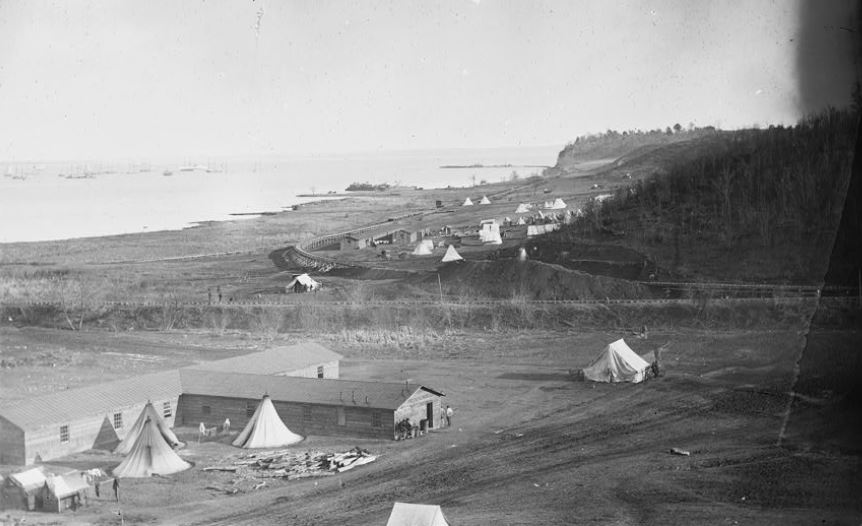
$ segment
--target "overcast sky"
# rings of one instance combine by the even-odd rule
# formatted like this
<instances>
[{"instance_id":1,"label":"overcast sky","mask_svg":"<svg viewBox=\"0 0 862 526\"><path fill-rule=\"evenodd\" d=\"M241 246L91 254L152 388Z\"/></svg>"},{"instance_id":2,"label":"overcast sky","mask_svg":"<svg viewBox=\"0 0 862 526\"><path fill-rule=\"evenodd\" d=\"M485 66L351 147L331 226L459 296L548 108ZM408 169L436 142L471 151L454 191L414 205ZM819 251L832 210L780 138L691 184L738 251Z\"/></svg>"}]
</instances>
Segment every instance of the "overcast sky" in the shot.
<instances>
[{"instance_id":1,"label":"overcast sky","mask_svg":"<svg viewBox=\"0 0 862 526\"><path fill-rule=\"evenodd\" d=\"M795 122L800 116L796 63L799 3L794 1L496 1L224 1L32 1L0 0L0 160L145 158L151 156L282 154L458 147L498 147L562 144L585 132L694 123L731 128L758 124Z\"/></svg>"}]
</instances>

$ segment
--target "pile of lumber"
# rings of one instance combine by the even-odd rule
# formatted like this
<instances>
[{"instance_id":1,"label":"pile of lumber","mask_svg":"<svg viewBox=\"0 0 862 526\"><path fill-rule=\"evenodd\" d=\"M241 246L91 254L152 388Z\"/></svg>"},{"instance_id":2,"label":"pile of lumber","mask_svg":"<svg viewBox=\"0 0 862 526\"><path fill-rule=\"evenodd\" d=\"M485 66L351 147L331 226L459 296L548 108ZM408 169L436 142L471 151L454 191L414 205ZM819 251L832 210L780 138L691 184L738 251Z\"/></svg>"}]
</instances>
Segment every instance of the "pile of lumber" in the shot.
<instances>
[{"instance_id":1,"label":"pile of lumber","mask_svg":"<svg viewBox=\"0 0 862 526\"><path fill-rule=\"evenodd\" d=\"M377 457L366 450L356 447L346 452L338 453L315 451L298 452L294 450L280 450L240 455L228 460L228 464L204 468L204 471L223 471L234 472L241 476L250 476L266 478L284 478L289 480L320 476L332 475L374 461Z\"/></svg>"}]
</instances>

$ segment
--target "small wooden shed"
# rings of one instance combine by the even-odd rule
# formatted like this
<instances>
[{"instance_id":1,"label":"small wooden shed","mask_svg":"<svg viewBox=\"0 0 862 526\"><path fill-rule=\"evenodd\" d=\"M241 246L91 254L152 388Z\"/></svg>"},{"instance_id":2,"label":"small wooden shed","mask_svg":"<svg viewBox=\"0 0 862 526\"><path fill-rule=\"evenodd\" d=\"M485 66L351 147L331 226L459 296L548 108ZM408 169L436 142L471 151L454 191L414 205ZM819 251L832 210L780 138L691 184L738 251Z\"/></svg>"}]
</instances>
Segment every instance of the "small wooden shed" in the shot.
<instances>
[{"instance_id":1,"label":"small wooden shed","mask_svg":"<svg viewBox=\"0 0 862 526\"><path fill-rule=\"evenodd\" d=\"M43 511L55 512L59 513L70 509L74 511L87 504L89 496L90 487L87 481L80 472L76 472L65 475L48 477L42 489L42 507Z\"/></svg>"},{"instance_id":2,"label":"small wooden shed","mask_svg":"<svg viewBox=\"0 0 862 526\"><path fill-rule=\"evenodd\" d=\"M343 237L340 243L340 250L344 251L347 250L353 250L362 249L367 246L366 240L363 238L358 238L351 235Z\"/></svg>"}]
</instances>

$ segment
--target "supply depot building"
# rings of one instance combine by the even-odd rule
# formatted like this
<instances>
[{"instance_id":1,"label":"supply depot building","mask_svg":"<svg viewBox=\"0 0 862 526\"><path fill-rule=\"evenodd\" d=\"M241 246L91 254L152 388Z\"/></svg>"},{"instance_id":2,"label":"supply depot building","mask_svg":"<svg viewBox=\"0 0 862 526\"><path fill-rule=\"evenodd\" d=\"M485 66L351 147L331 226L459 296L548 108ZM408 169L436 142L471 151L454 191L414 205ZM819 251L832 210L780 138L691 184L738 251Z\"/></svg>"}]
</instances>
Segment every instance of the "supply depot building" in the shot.
<instances>
[{"instance_id":1,"label":"supply depot building","mask_svg":"<svg viewBox=\"0 0 862 526\"><path fill-rule=\"evenodd\" d=\"M323 435L394 439L396 423L408 418L415 426L440 427L441 393L418 384L338 380L341 356L319 345L310 343L272 349L229 359L58 392L0 405L0 465L25 465L49 460L91 449L112 449L122 439L149 400L160 413L168 426L216 426L229 417L233 427L242 428L249 420L263 395L269 394L280 416L291 430L303 435Z\"/></svg>"}]
</instances>

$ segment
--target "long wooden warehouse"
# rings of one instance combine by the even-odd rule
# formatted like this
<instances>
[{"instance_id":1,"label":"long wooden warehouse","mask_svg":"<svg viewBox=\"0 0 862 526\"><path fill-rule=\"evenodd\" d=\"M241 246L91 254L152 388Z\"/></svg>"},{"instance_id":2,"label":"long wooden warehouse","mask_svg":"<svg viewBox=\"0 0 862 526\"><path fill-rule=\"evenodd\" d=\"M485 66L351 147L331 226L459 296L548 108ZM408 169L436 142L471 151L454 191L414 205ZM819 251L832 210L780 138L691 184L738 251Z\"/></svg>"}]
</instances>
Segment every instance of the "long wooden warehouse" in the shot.
<instances>
[{"instance_id":1,"label":"long wooden warehouse","mask_svg":"<svg viewBox=\"0 0 862 526\"><path fill-rule=\"evenodd\" d=\"M58 392L0 405L0 464L25 465L48 460L91 449L112 449L125 435L147 402L151 401L169 426L179 425L220 424L228 417L236 427L246 424L263 394L269 394L279 414L291 430L304 435L337 435L391 439L395 437L395 424L409 418L415 425L438 426L442 394L422 385L338 380L340 356L316 344L306 344L203 364Z\"/></svg>"},{"instance_id":2,"label":"long wooden warehouse","mask_svg":"<svg viewBox=\"0 0 862 526\"><path fill-rule=\"evenodd\" d=\"M24 465L48 460L90 449L111 448L124 438L126 432L133 424L148 400L161 412L167 424L173 426L181 388L179 371L174 370L57 392L14 402L0 406L0 464Z\"/></svg>"},{"instance_id":3,"label":"long wooden warehouse","mask_svg":"<svg viewBox=\"0 0 862 526\"><path fill-rule=\"evenodd\" d=\"M241 374L191 370L181 370L183 393L180 399L177 420L179 425L220 424L228 417L233 425L244 426L253 414L262 396L268 394L281 418L292 431L305 435L351 436L390 439L394 439L396 423L408 418L417 426L424 420L428 428L438 427L442 394L432 389L416 384L337 380L322 381L313 379Z\"/></svg>"}]
</instances>

